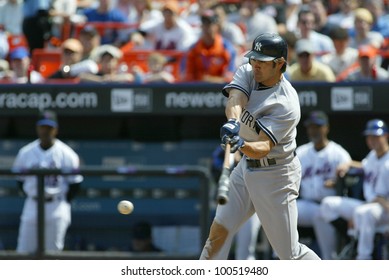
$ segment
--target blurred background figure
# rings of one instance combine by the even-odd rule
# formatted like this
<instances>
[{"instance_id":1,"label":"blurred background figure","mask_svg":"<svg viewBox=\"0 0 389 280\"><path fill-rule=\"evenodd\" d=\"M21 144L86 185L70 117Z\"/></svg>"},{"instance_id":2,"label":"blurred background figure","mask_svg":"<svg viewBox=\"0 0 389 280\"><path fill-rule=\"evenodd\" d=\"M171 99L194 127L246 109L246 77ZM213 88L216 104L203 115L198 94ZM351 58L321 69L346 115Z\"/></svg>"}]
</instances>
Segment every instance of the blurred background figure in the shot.
<instances>
[{"instance_id":1,"label":"blurred background figure","mask_svg":"<svg viewBox=\"0 0 389 280\"><path fill-rule=\"evenodd\" d=\"M83 47L80 41L73 38L71 38L64 41L61 46L61 64L59 69L55 73L48 77L48 79L70 79L78 77L79 74L84 73L97 73L99 69L98 70L98 65L94 60L90 59L85 60L81 61L83 54Z\"/></svg>"},{"instance_id":2,"label":"blurred background figure","mask_svg":"<svg viewBox=\"0 0 389 280\"><path fill-rule=\"evenodd\" d=\"M43 77L40 73L32 69L31 60L29 56L29 52L27 48L23 47L19 47L12 50L9 57L10 61L11 71L9 77L9 81L15 83L21 84L22 83L43 83L45 79Z\"/></svg>"},{"instance_id":3,"label":"blurred background figure","mask_svg":"<svg viewBox=\"0 0 389 280\"><path fill-rule=\"evenodd\" d=\"M96 74L88 72L80 73L78 76L81 82L134 82L134 76L126 71L124 73L119 64L123 54L120 49L112 45L102 45L97 47L92 54L92 58L97 62L99 66L99 70Z\"/></svg>"},{"instance_id":4,"label":"blurred background figure","mask_svg":"<svg viewBox=\"0 0 389 280\"><path fill-rule=\"evenodd\" d=\"M4 31L0 30L0 59L5 59L7 56L9 52L9 48L8 37L6 33Z\"/></svg>"},{"instance_id":5,"label":"blurred background figure","mask_svg":"<svg viewBox=\"0 0 389 280\"><path fill-rule=\"evenodd\" d=\"M246 36L246 48L250 49L253 41L258 35L266 32L271 33L278 33L278 27L276 22L274 18L266 14L261 10L260 6L261 0L243 0L238 11L229 14L229 20L237 24L241 27L244 32Z\"/></svg>"},{"instance_id":6,"label":"blurred background figure","mask_svg":"<svg viewBox=\"0 0 389 280\"><path fill-rule=\"evenodd\" d=\"M100 0L98 7L94 7L88 8L83 10L83 13L86 18L86 22L97 22L101 23L106 22L115 23L113 22L120 23L126 23L127 21L126 17L121 11L116 8L114 0ZM101 44L109 44L120 45L120 39L122 35L119 34L121 30L117 30L110 28L104 29L104 33L101 38Z\"/></svg>"},{"instance_id":7,"label":"blurred background figure","mask_svg":"<svg viewBox=\"0 0 389 280\"><path fill-rule=\"evenodd\" d=\"M218 24L219 18L213 10L206 10L202 15L202 34L200 38L188 52L186 64L186 80L190 82L193 81L199 81L215 83L223 83L231 80L235 67L236 51L233 45L227 40L223 38L220 32L220 27Z\"/></svg>"},{"instance_id":8,"label":"blurred background figure","mask_svg":"<svg viewBox=\"0 0 389 280\"><path fill-rule=\"evenodd\" d=\"M0 4L0 25L6 33L14 35L18 35L22 34L23 12L23 0L8 0Z\"/></svg>"},{"instance_id":9,"label":"blurred background figure","mask_svg":"<svg viewBox=\"0 0 389 280\"><path fill-rule=\"evenodd\" d=\"M358 62L358 53L357 49L349 47L350 37L347 29L340 27L335 27L330 31L329 35L333 42L335 48L335 52L323 55L321 58L321 62L322 62L331 68L335 75L336 76L340 75L344 71L353 65Z\"/></svg>"},{"instance_id":10,"label":"blurred background figure","mask_svg":"<svg viewBox=\"0 0 389 280\"><path fill-rule=\"evenodd\" d=\"M86 24L80 31L79 38L78 38L81 43L83 47L83 49L82 60L89 59L91 55L91 54L97 47L101 45L101 37L98 31L93 25L90 25Z\"/></svg>"},{"instance_id":11,"label":"blurred background figure","mask_svg":"<svg viewBox=\"0 0 389 280\"><path fill-rule=\"evenodd\" d=\"M158 22L154 22L154 25L142 26L140 31L146 35L146 38L151 44L155 50L175 50L184 51L188 50L197 38L192 27L179 15L180 11L178 2L174 0L165 1L161 9L164 19Z\"/></svg>"},{"instance_id":12,"label":"blurred background figure","mask_svg":"<svg viewBox=\"0 0 389 280\"><path fill-rule=\"evenodd\" d=\"M314 16L315 21L313 22L315 23L314 30L319 33L329 36L329 34L333 27L334 28L339 26L335 24L328 21L328 17L327 10L323 1L321 0L313 0L309 2L310 11L311 10Z\"/></svg>"},{"instance_id":13,"label":"blurred background figure","mask_svg":"<svg viewBox=\"0 0 389 280\"><path fill-rule=\"evenodd\" d=\"M154 252L162 252L162 250L156 246L154 244L152 236L152 228L150 224L146 222L140 222L136 224L133 227L131 234L131 246L130 251L133 252L141 253Z\"/></svg>"},{"instance_id":14,"label":"blurred background figure","mask_svg":"<svg viewBox=\"0 0 389 280\"><path fill-rule=\"evenodd\" d=\"M362 3L362 7L367 9L373 16L373 24L371 30L374 31L379 32L384 38L388 38L389 36L389 15L387 10L385 10L385 5L383 0L363 0Z\"/></svg>"},{"instance_id":15,"label":"blurred background figure","mask_svg":"<svg viewBox=\"0 0 389 280\"><path fill-rule=\"evenodd\" d=\"M367 45L361 45L358 50L358 63L357 67L350 69L349 73L345 79L347 81L381 81L389 79L389 72L385 69L380 67L377 60L378 56L378 49L373 46Z\"/></svg>"},{"instance_id":16,"label":"blurred background figure","mask_svg":"<svg viewBox=\"0 0 389 280\"><path fill-rule=\"evenodd\" d=\"M173 74L166 70L166 66L168 62L168 58L161 53L157 52L152 52L148 57L148 71L144 72L140 67L135 65L132 70L135 76L135 82L140 83L175 83L176 79Z\"/></svg>"},{"instance_id":17,"label":"blurred background figure","mask_svg":"<svg viewBox=\"0 0 389 280\"><path fill-rule=\"evenodd\" d=\"M354 12L356 8L358 8L359 4L358 0L340 0L339 3L339 10L336 12L329 15L328 18L329 23L338 26L342 27L348 30L352 29L354 25Z\"/></svg>"},{"instance_id":18,"label":"blurred background figure","mask_svg":"<svg viewBox=\"0 0 389 280\"><path fill-rule=\"evenodd\" d=\"M53 0L25 0L23 3L23 22L22 26L23 32L26 38L30 49L30 53L32 54L33 50L37 48L44 48L51 37L51 31L52 27L51 18L49 11L52 4Z\"/></svg>"},{"instance_id":19,"label":"blurred background figure","mask_svg":"<svg viewBox=\"0 0 389 280\"><path fill-rule=\"evenodd\" d=\"M335 82L336 79L334 74L330 67L316 60L314 54L314 48L311 40L305 39L301 39L297 41L295 49L297 57L297 62L290 66L287 70L287 75L291 81L314 81Z\"/></svg>"},{"instance_id":20,"label":"blurred background figure","mask_svg":"<svg viewBox=\"0 0 389 280\"><path fill-rule=\"evenodd\" d=\"M315 23L315 16L311 10L309 5L303 5L300 10L298 14L298 24L296 32L296 36L300 39L306 39L310 41L313 47L313 54L318 57L324 54L334 52L334 46L332 40L328 36L321 33L315 31L316 26Z\"/></svg>"},{"instance_id":21,"label":"blurred background figure","mask_svg":"<svg viewBox=\"0 0 389 280\"><path fill-rule=\"evenodd\" d=\"M384 40L383 36L378 32L372 31L372 27L374 20L373 15L367 9L363 8L359 8L354 11L354 15L355 19L353 27L350 31L351 36L350 47L358 49L362 45L371 45L377 48L381 48L382 44L383 44Z\"/></svg>"}]
</instances>

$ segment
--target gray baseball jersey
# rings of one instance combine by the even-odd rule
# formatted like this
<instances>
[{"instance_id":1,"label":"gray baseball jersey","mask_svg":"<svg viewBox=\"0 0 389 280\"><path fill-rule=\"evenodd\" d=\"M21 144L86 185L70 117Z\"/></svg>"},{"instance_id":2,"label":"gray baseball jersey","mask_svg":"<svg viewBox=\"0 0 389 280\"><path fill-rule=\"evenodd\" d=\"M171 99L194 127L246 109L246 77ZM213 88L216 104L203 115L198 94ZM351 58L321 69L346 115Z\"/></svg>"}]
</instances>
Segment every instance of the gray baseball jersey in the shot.
<instances>
[{"instance_id":1,"label":"gray baseball jersey","mask_svg":"<svg viewBox=\"0 0 389 280\"><path fill-rule=\"evenodd\" d=\"M215 221L226 229L228 233L225 241L213 255L209 256L205 246L199 259L227 259L233 237L242 224L256 211L271 245L281 259L319 259L315 253L304 245L298 242L296 201L301 177L301 167L298 158L294 156L296 131L296 127L300 119L300 107L297 92L283 76L279 83L269 88L259 85L254 79L251 64L244 64L236 72L231 83L224 87L223 92L227 97L230 89L235 88L247 95L248 101L240 117L240 136L247 141L258 141L261 130L273 141L275 145L267 156L258 161L258 167L249 167L247 158L245 155L232 172L230 178L229 202L224 205L218 205L216 212Z\"/></svg>"}]
</instances>

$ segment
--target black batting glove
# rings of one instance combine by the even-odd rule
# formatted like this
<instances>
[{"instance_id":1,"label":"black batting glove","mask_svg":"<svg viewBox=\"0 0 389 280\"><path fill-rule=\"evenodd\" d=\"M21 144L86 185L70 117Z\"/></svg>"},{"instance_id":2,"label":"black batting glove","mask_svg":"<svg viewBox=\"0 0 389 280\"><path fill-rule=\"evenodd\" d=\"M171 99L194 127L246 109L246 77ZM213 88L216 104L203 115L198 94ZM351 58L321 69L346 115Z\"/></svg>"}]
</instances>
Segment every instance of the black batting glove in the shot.
<instances>
[{"instance_id":1,"label":"black batting glove","mask_svg":"<svg viewBox=\"0 0 389 280\"><path fill-rule=\"evenodd\" d=\"M240 128L240 126L239 122L235 119L229 119L228 122L223 125L220 130L220 137L223 143L225 144L225 142L223 139L223 138L228 137L232 139L234 136L238 136Z\"/></svg>"},{"instance_id":2,"label":"black batting glove","mask_svg":"<svg viewBox=\"0 0 389 280\"><path fill-rule=\"evenodd\" d=\"M230 153L235 153L238 149L242 148L245 144L244 140L238 135L231 138L230 138L226 136L222 138L221 148L222 146L223 150L225 150L226 144L229 143L230 145Z\"/></svg>"},{"instance_id":3,"label":"black batting glove","mask_svg":"<svg viewBox=\"0 0 389 280\"><path fill-rule=\"evenodd\" d=\"M231 153L235 153L237 151L245 145L245 141L238 135L231 138L229 144L230 142L231 150L230 148Z\"/></svg>"}]
</instances>

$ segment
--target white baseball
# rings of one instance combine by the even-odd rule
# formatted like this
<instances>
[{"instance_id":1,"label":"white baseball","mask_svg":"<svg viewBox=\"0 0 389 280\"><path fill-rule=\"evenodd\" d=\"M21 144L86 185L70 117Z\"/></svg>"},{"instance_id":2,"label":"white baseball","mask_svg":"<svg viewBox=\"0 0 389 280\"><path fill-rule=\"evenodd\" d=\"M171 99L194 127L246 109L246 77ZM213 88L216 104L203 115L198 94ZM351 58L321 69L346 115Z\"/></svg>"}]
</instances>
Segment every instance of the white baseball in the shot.
<instances>
[{"instance_id":1,"label":"white baseball","mask_svg":"<svg viewBox=\"0 0 389 280\"><path fill-rule=\"evenodd\" d=\"M123 200L119 202L117 206L119 212L124 215L128 215L132 213L134 209L134 206L132 202L125 200Z\"/></svg>"}]
</instances>

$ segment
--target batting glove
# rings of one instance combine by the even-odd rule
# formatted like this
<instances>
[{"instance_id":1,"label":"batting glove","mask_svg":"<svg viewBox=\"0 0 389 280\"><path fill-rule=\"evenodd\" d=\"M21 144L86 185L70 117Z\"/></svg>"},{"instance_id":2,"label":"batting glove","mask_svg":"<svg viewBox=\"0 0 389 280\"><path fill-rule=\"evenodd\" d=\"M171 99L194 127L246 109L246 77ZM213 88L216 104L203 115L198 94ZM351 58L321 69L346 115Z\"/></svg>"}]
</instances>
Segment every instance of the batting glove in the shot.
<instances>
[{"instance_id":1,"label":"batting glove","mask_svg":"<svg viewBox=\"0 0 389 280\"><path fill-rule=\"evenodd\" d=\"M237 135L232 138L230 138L226 136L222 138L221 148L222 146L223 150L225 150L226 144L229 143L231 147L230 146L230 151L231 153L235 153L238 149L243 148L245 144L244 140Z\"/></svg>"},{"instance_id":2,"label":"batting glove","mask_svg":"<svg viewBox=\"0 0 389 280\"><path fill-rule=\"evenodd\" d=\"M242 148L245 144L244 140L239 136L237 136L239 135L235 136L230 140L231 150L230 148L231 153L235 153L238 149Z\"/></svg>"},{"instance_id":3,"label":"batting glove","mask_svg":"<svg viewBox=\"0 0 389 280\"><path fill-rule=\"evenodd\" d=\"M229 119L228 122L223 125L220 130L220 138L221 138L223 143L225 144L224 140L223 139L224 137L228 137L232 139L234 136L238 136L239 132L240 126L239 122L235 119Z\"/></svg>"}]
</instances>

